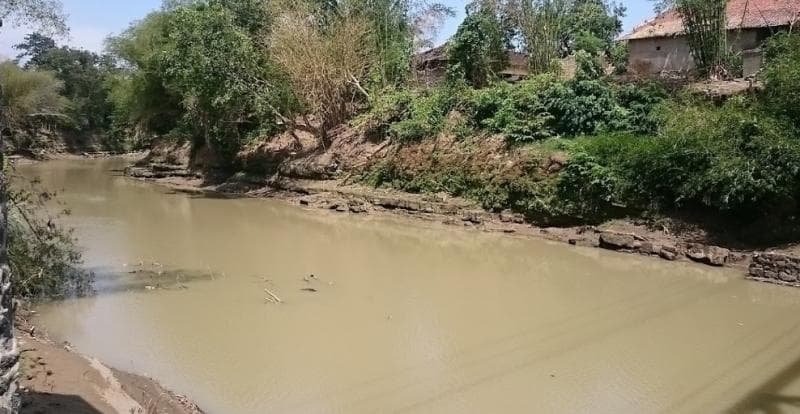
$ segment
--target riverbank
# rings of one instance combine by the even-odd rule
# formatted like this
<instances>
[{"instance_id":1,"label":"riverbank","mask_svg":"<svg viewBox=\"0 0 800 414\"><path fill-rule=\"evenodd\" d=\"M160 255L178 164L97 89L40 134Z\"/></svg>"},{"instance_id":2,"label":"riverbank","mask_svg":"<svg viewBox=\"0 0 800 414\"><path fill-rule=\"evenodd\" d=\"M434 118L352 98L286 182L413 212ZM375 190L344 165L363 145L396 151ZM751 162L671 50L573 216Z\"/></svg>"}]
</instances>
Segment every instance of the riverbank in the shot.
<instances>
[{"instance_id":1,"label":"riverbank","mask_svg":"<svg viewBox=\"0 0 800 414\"><path fill-rule=\"evenodd\" d=\"M270 176L260 174L240 173L224 179L203 174L184 163L175 161L188 158L186 148L153 153L125 171L128 176L168 187L176 191L222 197L265 197L281 199L306 208L327 210L343 214L388 214L470 228L481 231L544 239L577 246L595 247L658 258L670 261L690 261L712 266L724 266L747 270L757 249L738 248L714 244L711 236L695 227L664 219L658 227L653 220L618 219L591 226L541 226L529 223L523 215L507 211L497 213L485 210L477 202L444 194L415 194L384 188L376 188L350 182L353 174L339 174L340 178L314 179L290 178L277 174ZM298 171L297 165L307 166L303 171L316 170L320 161L293 160L293 167L283 163L283 171ZM785 246L769 251L796 254L798 246ZM331 154L323 155L318 154L314 157L344 159ZM796 285L796 281L775 280L776 283ZM358 153L377 153L373 148Z\"/></svg>"},{"instance_id":2,"label":"riverbank","mask_svg":"<svg viewBox=\"0 0 800 414\"><path fill-rule=\"evenodd\" d=\"M108 414L203 414L202 410L186 397L167 390L154 379L118 370L107 366L98 360L75 352L68 343L58 344L49 339L46 333L39 330L29 323L30 311L22 311L16 321L16 334L21 352L20 365L20 385L22 405L21 413Z\"/></svg>"},{"instance_id":3,"label":"riverbank","mask_svg":"<svg viewBox=\"0 0 800 414\"><path fill-rule=\"evenodd\" d=\"M385 186L368 186L369 176L389 162L408 170L406 174L424 180L433 174L456 175L471 171L481 171L513 186L531 178L540 181L554 178L570 163L565 153L546 147L508 148L500 138L486 137L476 142L464 143L446 136L416 144L396 145L389 141L374 142L347 128L341 128L334 133L331 146L324 150L316 149L315 137L296 132L296 138L284 133L270 141L254 145L239 155L242 171L233 175L209 174L211 161L202 154L192 154L188 145L159 145L125 172L128 176L166 186L178 191L228 197L263 197L278 198L306 208L324 209L344 214L392 214L484 231L539 238L578 246L595 247L674 261L690 261L706 265L738 268L757 280L800 287L800 281L790 277L764 277L758 272L750 272L755 254L767 252L795 256L800 254L800 244L767 244L744 237L728 223L714 221L714 217L632 217L607 220L591 225L534 222L524 215L507 209L499 212L487 210L479 200L453 196L441 191L412 193Z\"/></svg>"}]
</instances>

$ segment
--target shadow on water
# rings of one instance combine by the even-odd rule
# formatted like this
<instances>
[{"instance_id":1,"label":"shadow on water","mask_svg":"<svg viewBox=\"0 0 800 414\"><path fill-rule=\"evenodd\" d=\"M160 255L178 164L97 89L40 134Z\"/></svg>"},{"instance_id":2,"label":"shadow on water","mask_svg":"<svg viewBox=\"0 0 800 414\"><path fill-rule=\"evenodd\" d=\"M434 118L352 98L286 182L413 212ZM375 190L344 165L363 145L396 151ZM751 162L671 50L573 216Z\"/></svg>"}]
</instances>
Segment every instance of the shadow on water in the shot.
<instances>
[{"instance_id":1,"label":"shadow on water","mask_svg":"<svg viewBox=\"0 0 800 414\"><path fill-rule=\"evenodd\" d=\"M61 296L50 299L45 302L58 302L63 300L94 297L115 294L142 291L169 290L187 290L195 283L215 280L216 276L211 270L198 270L168 269L136 266L132 266L131 270L124 271L102 267L88 268L84 270L90 273L92 277L87 286L73 291L66 292Z\"/></svg>"},{"instance_id":2,"label":"shadow on water","mask_svg":"<svg viewBox=\"0 0 800 414\"><path fill-rule=\"evenodd\" d=\"M774 414L792 413L800 412L800 395L790 395L782 394L781 391L787 389L791 384L800 379L800 356L795 361L786 367L772 378L739 399L727 412L730 414L753 414L757 413Z\"/></svg>"},{"instance_id":3,"label":"shadow on water","mask_svg":"<svg viewBox=\"0 0 800 414\"><path fill-rule=\"evenodd\" d=\"M80 396L33 392L21 393L22 405L20 413L25 414L47 414L51 413L70 414L103 414Z\"/></svg>"}]
</instances>

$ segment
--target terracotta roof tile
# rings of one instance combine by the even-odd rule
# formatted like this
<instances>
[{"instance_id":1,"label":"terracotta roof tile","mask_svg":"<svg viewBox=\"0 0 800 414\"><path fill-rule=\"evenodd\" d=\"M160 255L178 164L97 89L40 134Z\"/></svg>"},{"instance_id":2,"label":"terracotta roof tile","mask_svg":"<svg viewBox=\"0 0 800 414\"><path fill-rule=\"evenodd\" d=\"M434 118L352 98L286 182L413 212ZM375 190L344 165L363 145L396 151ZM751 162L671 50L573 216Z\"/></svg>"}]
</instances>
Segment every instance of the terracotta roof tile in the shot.
<instances>
[{"instance_id":1,"label":"terracotta roof tile","mask_svg":"<svg viewBox=\"0 0 800 414\"><path fill-rule=\"evenodd\" d=\"M786 26L800 21L800 0L729 0L727 7L728 30ZM623 40L631 40L658 37L665 37L679 35L683 33L682 19L676 11L671 10L657 16L652 20L646 22L637 27L630 33L622 37Z\"/></svg>"}]
</instances>

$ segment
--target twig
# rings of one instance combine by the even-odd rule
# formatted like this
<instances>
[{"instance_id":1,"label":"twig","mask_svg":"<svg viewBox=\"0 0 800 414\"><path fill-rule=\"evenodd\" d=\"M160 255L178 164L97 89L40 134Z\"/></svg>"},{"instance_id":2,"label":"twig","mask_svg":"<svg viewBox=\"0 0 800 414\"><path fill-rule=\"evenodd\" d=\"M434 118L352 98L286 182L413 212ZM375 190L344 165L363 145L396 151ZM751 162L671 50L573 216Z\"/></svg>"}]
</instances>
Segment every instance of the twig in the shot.
<instances>
[{"instance_id":1,"label":"twig","mask_svg":"<svg viewBox=\"0 0 800 414\"><path fill-rule=\"evenodd\" d=\"M264 291L269 295L270 295L273 300L278 303L283 303L283 301L276 295L271 291L269 289L265 288Z\"/></svg>"}]
</instances>

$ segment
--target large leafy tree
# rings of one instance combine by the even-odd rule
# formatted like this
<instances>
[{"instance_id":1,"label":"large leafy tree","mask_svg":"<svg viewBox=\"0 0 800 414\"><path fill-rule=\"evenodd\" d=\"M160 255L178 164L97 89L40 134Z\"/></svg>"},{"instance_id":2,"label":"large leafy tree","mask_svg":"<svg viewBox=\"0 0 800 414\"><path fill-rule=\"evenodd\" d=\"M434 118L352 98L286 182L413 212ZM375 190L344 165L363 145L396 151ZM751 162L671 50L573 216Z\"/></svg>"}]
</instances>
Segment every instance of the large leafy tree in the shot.
<instances>
[{"instance_id":1,"label":"large leafy tree","mask_svg":"<svg viewBox=\"0 0 800 414\"><path fill-rule=\"evenodd\" d=\"M480 87L484 86L500 71L506 68L509 60L508 51L510 47L509 31L503 24L496 3L484 0L479 0L468 5L466 18L459 27L448 48L448 56L452 66L448 69L450 77L462 77L473 86Z\"/></svg>"},{"instance_id":2,"label":"large leafy tree","mask_svg":"<svg viewBox=\"0 0 800 414\"><path fill-rule=\"evenodd\" d=\"M111 111L108 102L107 88L105 86L106 79L115 71L114 63L110 56L101 56L86 50L63 47L56 47L55 41L51 38L39 33L34 33L26 36L23 43L13 46L21 52L17 57L17 61L26 60L25 69L53 72L57 78L63 82L64 87L63 94L71 101L70 110L70 115L81 129L93 129L104 128L108 127Z\"/></svg>"},{"instance_id":3,"label":"large leafy tree","mask_svg":"<svg viewBox=\"0 0 800 414\"><path fill-rule=\"evenodd\" d=\"M521 46L529 54L532 71L536 73L548 72L557 68L556 61L579 50L611 54L615 37L619 34L622 28L621 20L624 16L625 8L605 0L515 0L515 20L521 34Z\"/></svg>"},{"instance_id":4,"label":"large leafy tree","mask_svg":"<svg viewBox=\"0 0 800 414\"><path fill-rule=\"evenodd\" d=\"M5 23L10 22L14 26L18 27L23 26L32 26L39 29L39 31L51 34L60 35L66 35L68 31L66 23L66 18L59 0L0 0L0 22Z\"/></svg>"}]
</instances>

